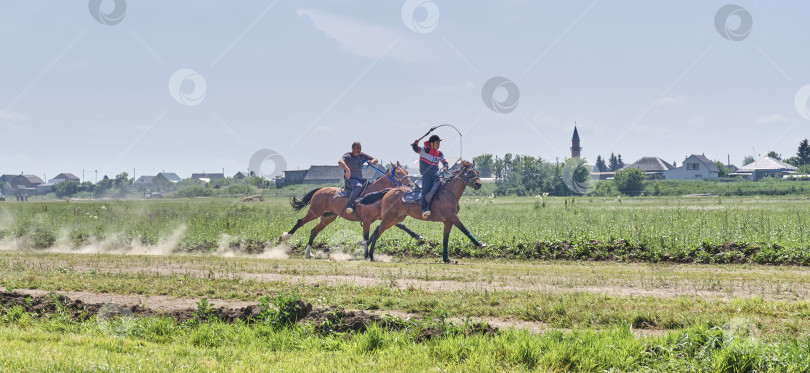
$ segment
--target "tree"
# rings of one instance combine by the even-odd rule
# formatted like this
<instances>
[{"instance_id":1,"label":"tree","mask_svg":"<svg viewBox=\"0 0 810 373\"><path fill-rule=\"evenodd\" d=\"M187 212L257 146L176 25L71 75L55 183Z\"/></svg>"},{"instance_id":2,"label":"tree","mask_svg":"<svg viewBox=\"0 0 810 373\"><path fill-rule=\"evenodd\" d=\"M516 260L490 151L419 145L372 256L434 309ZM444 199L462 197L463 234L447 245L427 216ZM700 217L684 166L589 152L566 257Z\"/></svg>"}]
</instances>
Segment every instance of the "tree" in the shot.
<instances>
[{"instance_id":1,"label":"tree","mask_svg":"<svg viewBox=\"0 0 810 373\"><path fill-rule=\"evenodd\" d=\"M767 155L769 157L774 158L778 160L780 160L782 159L780 154L779 154L774 151L770 151Z\"/></svg>"},{"instance_id":2,"label":"tree","mask_svg":"<svg viewBox=\"0 0 810 373\"><path fill-rule=\"evenodd\" d=\"M729 174L731 170L725 167L723 163L719 161L715 161L714 163L718 169L719 170L718 177L725 177Z\"/></svg>"},{"instance_id":3,"label":"tree","mask_svg":"<svg viewBox=\"0 0 810 373\"><path fill-rule=\"evenodd\" d=\"M111 179L109 179L109 177L105 175L102 179L102 180L97 183L94 188L94 193L96 197L98 197L102 196L109 190L113 187L113 183Z\"/></svg>"},{"instance_id":4,"label":"tree","mask_svg":"<svg viewBox=\"0 0 810 373\"><path fill-rule=\"evenodd\" d=\"M753 156L746 156L743 161L743 166L750 164L755 162L755 160Z\"/></svg>"},{"instance_id":5,"label":"tree","mask_svg":"<svg viewBox=\"0 0 810 373\"><path fill-rule=\"evenodd\" d=\"M620 169L618 159L613 152L610 156L609 159L609 169L611 172L616 171Z\"/></svg>"},{"instance_id":6,"label":"tree","mask_svg":"<svg viewBox=\"0 0 810 373\"><path fill-rule=\"evenodd\" d=\"M799 161L799 166L810 164L810 144L806 138L800 142L797 153L797 157Z\"/></svg>"},{"instance_id":7,"label":"tree","mask_svg":"<svg viewBox=\"0 0 810 373\"><path fill-rule=\"evenodd\" d=\"M133 181L128 178L128 174L125 172L119 173L121 174L116 175L115 179L113 183L115 189L116 189L119 196L123 196L126 195L129 186Z\"/></svg>"},{"instance_id":8,"label":"tree","mask_svg":"<svg viewBox=\"0 0 810 373\"><path fill-rule=\"evenodd\" d=\"M67 180L62 182L61 182L54 185L54 190L57 196L61 198L62 197L68 197L76 194L79 190L79 183L75 181L71 180Z\"/></svg>"},{"instance_id":9,"label":"tree","mask_svg":"<svg viewBox=\"0 0 810 373\"><path fill-rule=\"evenodd\" d=\"M801 166L800 161L800 159L796 156L792 156L794 157L791 157L783 159L783 162L797 167Z\"/></svg>"},{"instance_id":10,"label":"tree","mask_svg":"<svg viewBox=\"0 0 810 373\"><path fill-rule=\"evenodd\" d=\"M479 176L487 178L492 177L493 165L494 161L493 160L493 156L490 154L484 154L473 158L473 162L475 162L476 166L479 171Z\"/></svg>"},{"instance_id":11,"label":"tree","mask_svg":"<svg viewBox=\"0 0 810 373\"><path fill-rule=\"evenodd\" d=\"M643 186L643 182L646 178L644 172L636 168L630 168L617 171L613 179L617 189L622 193L628 196L635 196L641 193Z\"/></svg>"},{"instance_id":12,"label":"tree","mask_svg":"<svg viewBox=\"0 0 810 373\"><path fill-rule=\"evenodd\" d=\"M595 164L599 172L604 172L608 171L608 167L606 163L602 157L601 156L597 156L596 162Z\"/></svg>"},{"instance_id":13,"label":"tree","mask_svg":"<svg viewBox=\"0 0 810 373\"><path fill-rule=\"evenodd\" d=\"M625 167L625 163L624 163L620 154L619 154L617 159L618 169L621 169Z\"/></svg>"}]
</instances>

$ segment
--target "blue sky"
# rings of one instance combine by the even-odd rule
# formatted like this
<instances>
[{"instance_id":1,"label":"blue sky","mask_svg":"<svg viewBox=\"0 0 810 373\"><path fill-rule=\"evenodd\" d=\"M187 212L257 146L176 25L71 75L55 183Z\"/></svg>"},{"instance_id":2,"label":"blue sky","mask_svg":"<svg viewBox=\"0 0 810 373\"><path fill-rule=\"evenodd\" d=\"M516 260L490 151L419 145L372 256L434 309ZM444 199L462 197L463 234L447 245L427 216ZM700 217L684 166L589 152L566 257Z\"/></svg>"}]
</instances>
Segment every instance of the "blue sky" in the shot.
<instances>
[{"instance_id":1,"label":"blue sky","mask_svg":"<svg viewBox=\"0 0 810 373\"><path fill-rule=\"evenodd\" d=\"M736 1L753 19L748 36L738 42L724 38L715 27L715 15L727 2L705 1L401 1L127 1L123 18L103 24L91 16L92 1L10 1L0 4L0 44L2 72L0 88L0 173L29 173L51 177L60 172L114 174L124 171L141 175L167 170L187 177L193 172L247 170L250 157L261 148L280 152L290 169L334 163L353 141L362 141L365 151L384 160L414 161L408 145L433 125L450 123L462 130L464 158L486 153L535 155L551 161L567 157L575 121L582 139L583 155L592 162L598 155L621 154L627 163L645 155L679 163L690 153L739 164L745 156L777 151L785 156L793 155L800 140L810 136L810 122L797 110L796 93L810 82L808 59L810 2ZM496 75L507 78L519 88L519 104L509 113L492 111L482 100L483 84ZM180 72L175 97L186 97L185 105L170 94L170 78L181 69L194 70L206 83L202 91ZM456 132L444 127L440 131L446 156L458 156L460 149ZM114 12L113 0L104 0L99 15ZM403 16L403 6L416 7L413 17ZM496 102L505 99L509 92L495 90ZM741 24L734 15L727 22L732 30ZM262 167L267 174L275 168L269 160Z\"/></svg>"}]
</instances>

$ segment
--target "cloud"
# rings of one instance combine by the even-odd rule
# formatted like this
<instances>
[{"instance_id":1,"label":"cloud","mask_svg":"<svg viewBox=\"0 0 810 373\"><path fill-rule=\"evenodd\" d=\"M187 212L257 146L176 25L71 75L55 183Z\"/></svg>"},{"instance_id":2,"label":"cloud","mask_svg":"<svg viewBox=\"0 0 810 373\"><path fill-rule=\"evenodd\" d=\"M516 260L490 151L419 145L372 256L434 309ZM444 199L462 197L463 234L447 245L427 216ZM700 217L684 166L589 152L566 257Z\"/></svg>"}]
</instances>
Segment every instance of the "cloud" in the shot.
<instances>
[{"instance_id":1,"label":"cloud","mask_svg":"<svg viewBox=\"0 0 810 373\"><path fill-rule=\"evenodd\" d=\"M0 112L0 120L13 121L19 121L26 120L29 118L28 117L22 114L13 112Z\"/></svg>"},{"instance_id":2,"label":"cloud","mask_svg":"<svg viewBox=\"0 0 810 373\"><path fill-rule=\"evenodd\" d=\"M333 40L337 41L342 49L357 56L374 60L380 57L418 64L431 64L450 59L448 51L442 48L438 48L423 40L418 39L408 31L394 29L350 18L309 9L300 9L297 15L309 18L317 29Z\"/></svg>"},{"instance_id":3,"label":"cloud","mask_svg":"<svg viewBox=\"0 0 810 373\"><path fill-rule=\"evenodd\" d=\"M694 117L687 122L687 125L692 126L699 124L705 121L708 118L704 115L699 115Z\"/></svg>"},{"instance_id":4,"label":"cloud","mask_svg":"<svg viewBox=\"0 0 810 373\"><path fill-rule=\"evenodd\" d=\"M686 104L686 102L683 95L679 95L681 96L674 97L670 97L666 96L660 99L656 104L656 106L673 105L678 106Z\"/></svg>"},{"instance_id":5,"label":"cloud","mask_svg":"<svg viewBox=\"0 0 810 373\"><path fill-rule=\"evenodd\" d=\"M531 117L531 122L535 124L544 125L548 125L553 124L555 119L547 113L543 112L535 112ZM569 129L564 127L564 131L569 131ZM573 131L573 128L571 128L570 131Z\"/></svg>"},{"instance_id":6,"label":"cloud","mask_svg":"<svg viewBox=\"0 0 810 373\"><path fill-rule=\"evenodd\" d=\"M772 114L770 115L760 116L756 118L756 124L774 124L785 123L789 122L788 118L780 114Z\"/></svg>"},{"instance_id":7,"label":"cloud","mask_svg":"<svg viewBox=\"0 0 810 373\"><path fill-rule=\"evenodd\" d=\"M332 128L327 126L319 125L312 131L317 132L324 133L331 132L332 130Z\"/></svg>"},{"instance_id":8,"label":"cloud","mask_svg":"<svg viewBox=\"0 0 810 373\"><path fill-rule=\"evenodd\" d=\"M442 85L425 88L424 92L441 93L445 93L465 91L475 90L476 88L475 84L471 81L465 82L467 83L456 85Z\"/></svg>"},{"instance_id":9,"label":"cloud","mask_svg":"<svg viewBox=\"0 0 810 373\"><path fill-rule=\"evenodd\" d=\"M6 126L7 129L14 131L23 131L28 129L28 126L26 125L21 124L17 123L7 123Z\"/></svg>"}]
</instances>

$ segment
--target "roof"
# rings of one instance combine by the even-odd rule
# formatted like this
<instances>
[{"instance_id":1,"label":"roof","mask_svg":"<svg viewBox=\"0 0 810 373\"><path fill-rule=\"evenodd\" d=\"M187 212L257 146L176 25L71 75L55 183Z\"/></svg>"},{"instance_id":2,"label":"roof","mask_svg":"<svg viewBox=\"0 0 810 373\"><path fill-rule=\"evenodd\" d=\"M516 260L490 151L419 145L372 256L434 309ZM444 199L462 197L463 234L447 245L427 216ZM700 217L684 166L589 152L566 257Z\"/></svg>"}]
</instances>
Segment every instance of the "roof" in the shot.
<instances>
[{"instance_id":1,"label":"roof","mask_svg":"<svg viewBox=\"0 0 810 373\"><path fill-rule=\"evenodd\" d=\"M33 175L17 175L17 177L22 177L26 179L29 183L34 184L44 184L44 181L37 176Z\"/></svg>"},{"instance_id":2,"label":"roof","mask_svg":"<svg viewBox=\"0 0 810 373\"><path fill-rule=\"evenodd\" d=\"M250 176L246 173L242 171L238 171L234 176L236 178L246 178Z\"/></svg>"},{"instance_id":3,"label":"roof","mask_svg":"<svg viewBox=\"0 0 810 373\"><path fill-rule=\"evenodd\" d=\"M631 164L624 167L624 169L632 168L636 168L640 169L645 172L661 172L669 170L675 167L668 163L657 157L643 157Z\"/></svg>"},{"instance_id":4,"label":"roof","mask_svg":"<svg viewBox=\"0 0 810 373\"><path fill-rule=\"evenodd\" d=\"M579 135L578 132L576 125L573 134L572 141L580 141Z\"/></svg>"},{"instance_id":5,"label":"roof","mask_svg":"<svg viewBox=\"0 0 810 373\"><path fill-rule=\"evenodd\" d=\"M221 179L225 178L223 173L195 173L190 177L193 179L199 179L203 178L214 179Z\"/></svg>"},{"instance_id":6,"label":"roof","mask_svg":"<svg viewBox=\"0 0 810 373\"><path fill-rule=\"evenodd\" d=\"M173 173L170 173L162 172L157 175L161 175L171 182L178 182L182 180L177 174Z\"/></svg>"},{"instance_id":7,"label":"roof","mask_svg":"<svg viewBox=\"0 0 810 373\"><path fill-rule=\"evenodd\" d=\"M133 182L136 183L152 183L153 179L157 176L142 176Z\"/></svg>"},{"instance_id":8,"label":"roof","mask_svg":"<svg viewBox=\"0 0 810 373\"><path fill-rule=\"evenodd\" d=\"M78 181L81 179L71 173L60 173L60 174L54 177L53 179L58 179L71 180Z\"/></svg>"},{"instance_id":9,"label":"roof","mask_svg":"<svg viewBox=\"0 0 810 373\"><path fill-rule=\"evenodd\" d=\"M752 163L750 163L738 169L738 172L752 172L756 170L775 170L794 171L798 170L798 168L774 158L768 157L766 156Z\"/></svg>"},{"instance_id":10,"label":"roof","mask_svg":"<svg viewBox=\"0 0 810 373\"><path fill-rule=\"evenodd\" d=\"M304 181L325 180L339 180L344 178L344 171L339 166L323 165L314 165L316 166L311 166L304 178ZM370 167L363 169L363 177L367 179L375 179L379 175L377 171Z\"/></svg>"},{"instance_id":11,"label":"roof","mask_svg":"<svg viewBox=\"0 0 810 373\"><path fill-rule=\"evenodd\" d=\"M720 171L715 164L703 155L699 155L693 154L692 156L696 158L704 164L708 168L709 172L717 172L719 173Z\"/></svg>"}]
</instances>

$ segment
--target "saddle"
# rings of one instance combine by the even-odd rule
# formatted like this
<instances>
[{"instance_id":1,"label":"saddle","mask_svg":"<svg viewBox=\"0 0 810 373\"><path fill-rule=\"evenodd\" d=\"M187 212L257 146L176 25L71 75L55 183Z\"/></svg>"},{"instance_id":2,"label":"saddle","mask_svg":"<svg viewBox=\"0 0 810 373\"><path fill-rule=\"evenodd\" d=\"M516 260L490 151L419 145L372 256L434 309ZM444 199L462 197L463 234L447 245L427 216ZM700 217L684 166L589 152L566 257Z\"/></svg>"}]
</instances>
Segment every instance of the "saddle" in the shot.
<instances>
[{"instance_id":1,"label":"saddle","mask_svg":"<svg viewBox=\"0 0 810 373\"><path fill-rule=\"evenodd\" d=\"M346 197L350 194L348 189L344 185L334 196L333 198L337 198ZM367 179L362 185L360 195L362 196L363 193L370 183Z\"/></svg>"},{"instance_id":2,"label":"saddle","mask_svg":"<svg viewBox=\"0 0 810 373\"><path fill-rule=\"evenodd\" d=\"M402 201L405 203L421 203L422 195L422 190L421 185L414 188L403 194ZM438 182L433 185L431 190L427 193L427 200L430 202L436 194L443 183Z\"/></svg>"}]
</instances>

